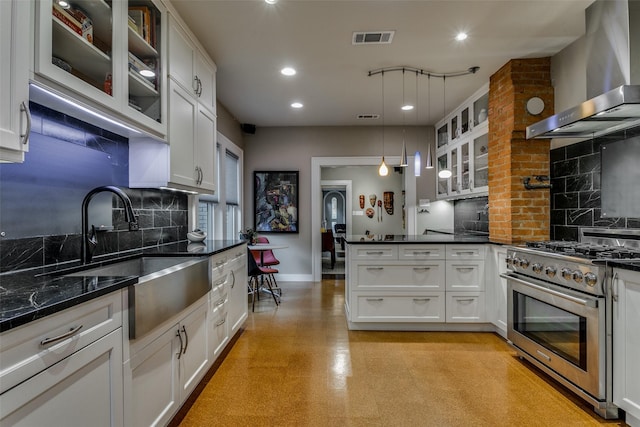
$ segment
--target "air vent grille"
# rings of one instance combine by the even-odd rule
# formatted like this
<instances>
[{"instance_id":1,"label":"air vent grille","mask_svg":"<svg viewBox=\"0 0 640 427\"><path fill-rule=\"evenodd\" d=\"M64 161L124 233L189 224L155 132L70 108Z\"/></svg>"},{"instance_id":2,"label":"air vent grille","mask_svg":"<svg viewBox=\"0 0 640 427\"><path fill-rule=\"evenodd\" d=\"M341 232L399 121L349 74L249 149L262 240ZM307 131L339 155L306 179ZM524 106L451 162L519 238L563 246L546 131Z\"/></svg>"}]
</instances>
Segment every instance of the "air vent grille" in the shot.
<instances>
[{"instance_id":1,"label":"air vent grille","mask_svg":"<svg viewBox=\"0 0 640 427\"><path fill-rule=\"evenodd\" d=\"M377 114L358 114L357 117L357 119L369 120L372 119L379 119L381 115Z\"/></svg>"},{"instance_id":2,"label":"air vent grille","mask_svg":"<svg viewBox=\"0 0 640 427\"><path fill-rule=\"evenodd\" d=\"M395 31L369 31L367 32L353 32L352 44L356 45L367 44L391 44Z\"/></svg>"}]
</instances>

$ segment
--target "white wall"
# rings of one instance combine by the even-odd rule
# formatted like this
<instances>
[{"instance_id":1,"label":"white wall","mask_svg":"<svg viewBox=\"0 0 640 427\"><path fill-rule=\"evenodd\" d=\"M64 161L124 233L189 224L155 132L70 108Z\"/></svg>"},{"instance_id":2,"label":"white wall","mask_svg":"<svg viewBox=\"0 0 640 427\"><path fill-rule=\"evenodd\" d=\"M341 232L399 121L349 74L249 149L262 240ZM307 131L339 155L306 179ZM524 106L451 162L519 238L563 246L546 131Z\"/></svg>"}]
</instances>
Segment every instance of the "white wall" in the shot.
<instances>
[{"instance_id":1,"label":"white wall","mask_svg":"<svg viewBox=\"0 0 640 427\"><path fill-rule=\"evenodd\" d=\"M453 230L454 226L454 203L451 201L441 200L439 201L431 201L429 206L425 210L429 212L419 212L416 219L417 226L416 229L418 234L423 233L425 229L440 230ZM417 207L419 211L423 208Z\"/></svg>"}]
</instances>

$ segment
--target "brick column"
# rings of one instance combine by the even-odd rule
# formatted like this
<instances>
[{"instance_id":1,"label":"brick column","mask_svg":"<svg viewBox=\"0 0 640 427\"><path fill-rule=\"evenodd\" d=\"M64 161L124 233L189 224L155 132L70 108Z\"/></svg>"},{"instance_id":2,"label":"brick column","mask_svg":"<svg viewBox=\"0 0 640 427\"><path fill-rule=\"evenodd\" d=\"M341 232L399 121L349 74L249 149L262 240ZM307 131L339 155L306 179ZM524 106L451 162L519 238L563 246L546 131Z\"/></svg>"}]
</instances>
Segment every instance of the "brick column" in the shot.
<instances>
[{"instance_id":1,"label":"brick column","mask_svg":"<svg viewBox=\"0 0 640 427\"><path fill-rule=\"evenodd\" d=\"M536 175L550 176L549 163L550 144L549 140L525 140L526 127L544 118L553 114L554 94L550 78L550 58L538 58L536 59L515 59L507 63L490 78L489 103L489 227L491 240L502 243L517 244L527 241L549 239L550 215L550 191L546 189L525 190L523 182L524 178ZM545 104L544 111L535 117L526 111L526 102L533 96L541 98ZM540 184L533 179L532 184Z\"/></svg>"}]
</instances>

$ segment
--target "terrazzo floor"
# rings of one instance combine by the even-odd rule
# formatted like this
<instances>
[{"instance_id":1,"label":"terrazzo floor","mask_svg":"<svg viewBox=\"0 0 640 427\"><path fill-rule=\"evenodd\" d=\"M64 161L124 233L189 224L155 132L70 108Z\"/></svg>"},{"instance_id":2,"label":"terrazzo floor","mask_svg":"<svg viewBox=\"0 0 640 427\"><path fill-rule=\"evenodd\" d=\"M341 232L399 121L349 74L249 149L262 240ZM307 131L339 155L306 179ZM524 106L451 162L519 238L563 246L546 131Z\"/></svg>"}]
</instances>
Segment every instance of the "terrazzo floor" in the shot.
<instances>
[{"instance_id":1,"label":"terrazzo floor","mask_svg":"<svg viewBox=\"0 0 640 427\"><path fill-rule=\"evenodd\" d=\"M282 304L276 308L272 299L264 298L257 302L255 314L250 311L244 331L179 425L183 427L207 426L564 426L625 425L621 420L608 421L598 417L590 407L519 359L503 339L492 333L398 332L348 331L344 314L344 280L324 280L311 283L279 283L283 289Z\"/></svg>"}]
</instances>

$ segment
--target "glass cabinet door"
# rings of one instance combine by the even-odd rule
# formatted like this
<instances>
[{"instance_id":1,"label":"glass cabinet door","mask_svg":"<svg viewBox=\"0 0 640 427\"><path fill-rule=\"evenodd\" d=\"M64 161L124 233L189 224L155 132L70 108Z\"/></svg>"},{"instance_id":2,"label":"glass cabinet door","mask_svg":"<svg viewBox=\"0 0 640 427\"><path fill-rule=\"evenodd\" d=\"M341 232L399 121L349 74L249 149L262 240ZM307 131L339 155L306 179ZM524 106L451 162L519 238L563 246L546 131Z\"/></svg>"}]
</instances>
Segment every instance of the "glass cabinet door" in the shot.
<instances>
[{"instance_id":1,"label":"glass cabinet door","mask_svg":"<svg viewBox=\"0 0 640 427\"><path fill-rule=\"evenodd\" d=\"M447 152L437 157L437 172L438 178L437 176L438 187L437 185L438 196L444 196L448 195L449 189L449 178L440 178L440 171L448 170L448 165Z\"/></svg>"},{"instance_id":2,"label":"glass cabinet door","mask_svg":"<svg viewBox=\"0 0 640 427\"><path fill-rule=\"evenodd\" d=\"M450 125L451 133L451 140L455 139L460 136L459 133L458 122L458 118L459 117L455 116L451 118L451 127Z\"/></svg>"},{"instance_id":3,"label":"glass cabinet door","mask_svg":"<svg viewBox=\"0 0 640 427\"><path fill-rule=\"evenodd\" d=\"M459 191L458 161L459 155L458 150L459 152L459 147L451 150L451 174L452 172L451 181L451 192L455 192Z\"/></svg>"},{"instance_id":4,"label":"glass cabinet door","mask_svg":"<svg viewBox=\"0 0 640 427\"><path fill-rule=\"evenodd\" d=\"M113 9L116 5L109 1L97 0L77 0L63 6L57 1L41 1L38 25L38 49L37 72L92 99L97 99L106 104L115 106L114 95L114 87L120 83L116 81L118 74L114 68L113 54L115 43L113 23L115 15Z\"/></svg>"},{"instance_id":5,"label":"glass cabinet door","mask_svg":"<svg viewBox=\"0 0 640 427\"><path fill-rule=\"evenodd\" d=\"M470 124L470 122L469 107L467 107L462 110L461 115L461 135L463 135L467 133L470 129L471 122Z\"/></svg>"},{"instance_id":6,"label":"glass cabinet door","mask_svg":"<svg viewBox=\"0 0 640 427\"><path fill-rule=\"evenodd\" d=\"M474 139L474 176L473 187L476 188L488 186L488 134L484 134Z\"/></svg>"},{"instance_id":7,"label":"glass cabinet door","mask_svg":"<svg viewBox=\"0 0 640 427\"><path fill-rule=\"evenodd\" d=\"M437 131L437 148L440 148L446 145L447 145L449 136L448 137L448 133L447 124L445 123L444 125L440 127Z\"/></svg>"},{"instance_id":8,"label":"glass cabinet door","mask_svg":"<svg viewBox=\"0 0 640 427\"><path fill-rule=\"evenodd\" d=\"M466 191L470 190L470 169L469 146L469 142L465 142L460 146L461 166L461 176L460 191Z\"/></svg>"},{"instance_id":9,"label":"glass cabinet door","mask_svg":"<svg viewBox=\"0 0 640 427\"><path fill-rule=\"evenodd\" d=\"M474 122L474 126L478 126L480 124L485 122L488 118L488 103L489 97L488 93L486 93L475 101L474 100L473 106Z\"/></svg>"},{"instance_id":10,"label":"glass cabinet door","mask_svg":"<svg viewBox=\"0 0 640 427\"><path fill-rule=\"evenodd\" d=\"M163 72L160 52L162 39L161 12L149 1L129 2L127 13L128 23L127 33L128 37L128 106L156 122L162 123L161 92L161 77Z\"/></svg>"}]
</instances>

